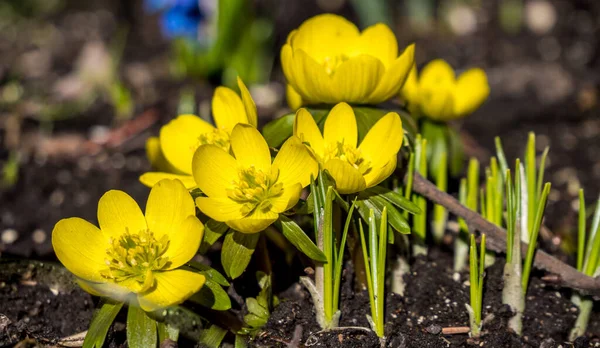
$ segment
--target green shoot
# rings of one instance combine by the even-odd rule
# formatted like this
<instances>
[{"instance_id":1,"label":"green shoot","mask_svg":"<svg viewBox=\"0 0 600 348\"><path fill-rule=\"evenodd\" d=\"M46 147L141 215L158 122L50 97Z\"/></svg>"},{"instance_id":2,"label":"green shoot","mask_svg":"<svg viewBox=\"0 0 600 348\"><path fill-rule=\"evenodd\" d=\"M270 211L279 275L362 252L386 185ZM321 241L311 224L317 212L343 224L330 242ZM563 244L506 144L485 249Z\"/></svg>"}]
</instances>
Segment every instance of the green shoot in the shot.
<instances>
[{"instance_id":1,"label":"green shoot","mask_svg":"<svg viewBox=\"0 0 600 348\"><path fill-rule=\"evenodd\" d=\"M441 205L437 204L434 205L433 216L432 232L434 241L439 244L443 238L447 222L448 216L448 212L446 208ZM447 191L448 181L447 154L446 152L442 152L439 158L440 162L438 166L438 170L435 174L436 185L440 191L445 192Z\"/></svg>"},{"instance_id":2,"label":"green shoot","mask_svg":"<svg viewBox=\"0 0 600 348\"><path fill-rule=\"evenodd\" d=\"M550 183L546 183L540 197L535 213L535 217L533 221L533 225L529 232L530 234L529 240L530 240L524 264L522 278L522 288L526 293L528 284L536 246L538 234L539 234L548 196L550 191L551 185Z\"/></svg>"},{"instance_id":3,"label":"green shoot","mask_svg":"<svg viewBox=\"0 0 600 348\"><path fill-rule=\"evenodd\" d=\"M384 311L385 289L385 280L388 224L387 223L387 208L384 207L381 215L379 227L374 211L370 210L368 222L368 236L369 241L367 245L362 225L362 223L359 224L362 250L364 260L371 311L370 322L374 331L380 338L384 337Z\"/></svg>"},{"instance_id":4,"label":"green shoot","mask_svg":"<svg viewBox=\"0 0 600 348\"><path fill-rule=\"evenodd\" d=\"M578 271L582 272L589 276L597 276L599 272L600 262L600 203L600 198L599 196L594 214L586 242L586 218L585 199L583 190L579 190L579 197L578 235L578 244L577 267ZM579 295L574 295L571 301L579 306L579 313L574 326L570 333L569 338L572 341L585 334L593 307L593 299L590 297L586 297Z\"/></svg>"},{"instance_id":5,"label":"green shoot","mask_svg":"<svg viewBox=\"0 0 600 348\"><path fill-rule=\"evenodd\" d=\"M478 256L476 243L474 234L471 234L470 243L470 306L466 305L470 320L471 336L478 337L480 333L481 326L483 295L483 283L485 267L485 254L486 250L485 243L485 234L481 235L480 251Z\"/></svg>"},{"instance_id":6,"label":"green shoot","mask_svg":"<svg viewBox=\"0 0 600 348\"><path fill-rule=\"evenodd\" d=\"M528 197L522 201L523 209L523 214L526 214L526 229L522 229L521 233L521 237L524 242L530 243L531 232L535 225L539 208L542 203L542 191L546 159L548 154L549 148L545 148L541 157L539 169L536 164L535 133L529 132L528 141L526 146L524 167L525 173L525 177L524 184L526 188L523 193L523 197Z\"/></svg>"},{"instance_id":7,"label":"green shoot","mask_svg":"<svg viewBox=\"0 0 600 348\"><path fill-rule=\"evenodd\" d=\"M427 213L427 202L424 196L416 194L412 194L412 200L417 206L420 209L421 213L412 217L412 233L415 237L415 242L413 245L413 254L427 254L427 248L425 243L426 239ZM414 155L414 163L416 171L423 176L427 176L427 140L423 138L418 133L415 140Z\"/></svg>"},{"instance_id":8,"label":"green shoot","mask_svg":"<svg viewBox=\"0 0 600 348\"><path fill-rule=\"evenodd\" d=\"M480 165L477 159L473 158L469 162L467 172L467 179L461 179L459 191L459 201L464 205L470 209L476 211L478 210L479 178ZM469 229L464 219L460 218L458 219L459 227L459 235L455 241L454 270L455 272L459 272L465 267L467 255L469 248L468 238L469 233Z\"/></svg>"}]
</instances>

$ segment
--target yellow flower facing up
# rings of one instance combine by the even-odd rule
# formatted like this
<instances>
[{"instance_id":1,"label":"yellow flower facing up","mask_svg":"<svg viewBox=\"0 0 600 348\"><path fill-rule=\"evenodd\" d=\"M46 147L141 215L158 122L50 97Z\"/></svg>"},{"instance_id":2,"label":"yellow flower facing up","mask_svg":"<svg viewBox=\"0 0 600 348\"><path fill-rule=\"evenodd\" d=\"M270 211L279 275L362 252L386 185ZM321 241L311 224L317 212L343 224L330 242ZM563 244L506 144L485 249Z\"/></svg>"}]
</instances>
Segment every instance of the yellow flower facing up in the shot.
<instances>
[{"instance_id":1,"label":"yellow flower facing up","mask_svg":"<svg viewBox=\"0 0 600 348\"><path fill-rule=\"evenodd\" d=\"M428 117L435 120L445 121L463 117L475 111L489 96L490 90L485 72L478 68L469 69L456 78L455 73L451 66L443 60L437 59L426 65L418 77L417 70L414 65L400 95L406 99L412 112Z\"/></svg>"},{"instance_id":2,"label":"yellow flower facing up","mask_svg":"<svg viewBox=\"0 0 600 348\"><path fill-rule=\"evenodd\" d=\"M70 218L61 220L55 225L52 235L52 243L57 257L66 268L75 275L80 286L93 295L108 297L121 301L129 301L147 311L152 311L180 303L204 286L205 279L203 275L178 268L192 259L199 247L204 231L204 226L195 215L195 207L192 197L180 181L165 179L157 183L150 192L144 215L135 201L126 193L116 190L109 191L102 196L98 205L98 219L100 228L80 218Z\"/></svg>"},{"instance_id":3,"label":"yellow flower facing up","mask_svg":"<svg viewBox=\"0 0 600 348\"><path fill-rule=\"evenodd\" d=\"M324 130L322 135L311 114L305 109L297 110L294 126L294 135L298 137L312 149L319 161L322 168L328 171L335 181L338 192L346 194L358 192L378 184L392 174L397 165L397 155L401 147L403 139L403 131L401 119L397 113L389 112L374 124L358 146L358 137L357 124L353 109L347 103L339 103L330 112L324 124Z\"/></svg>"},{"instance_id":4,"label":"yellow flower facing up","mask_svg":"<svg viewBox=\"0 0 600 348\"><path fill-rule=\"evenodd\" d=\"M248 90L242 80L238 78L238 83L241 93L241 97L231 89L221 86L216 89L212 102L212 112L216 127L197 116L188 114L179 116L161 128L159 138L150 138L146 144L147 155L152 165L160 172L149 172L142 175L139 180L145 185L151 187L157 182L165 178L181 180L188 189L195 187L196 185L192 175L192 159L195 151L200 145L212 144L228 151L230 146L230 133L236 124L241 123L257 126L257 111L256 106Z\"/></svg>"},{"instance_id":5,"label":"yellow flower facing up","mask_svg":"<svg viewBox=\"0 0 600 348\"><path fill-rule=\"evenodd\" d=\"M203 145L198 148L193 159L193 174L198 186L207 197L196 197L196 204L201 211L214 220L224 222L233 229L245 233L254 233L262 231L278 219L279 214L291 208L298 202L302 188L309 184L311 176L316 177L318 173L318 164L307 149L297 137L292 136L284 143L272 162L268 144L257 129L251 126L243 124L237 124L231 133L230 142L233 155L216 145Z\"/></svg>"},{"instance_id":6,"label":"yellow flower facing up","mask_svg":"<svg viewBox=\"0 0 600 348\"><path fill-rule=\"evenodd\" d=\"M342 102L365 104L374 104L382 102L396 95L402 86L413 64L414 56L414 45L409 45L399 57L397 39L390 28L383 24L373 25L360 32L355 25L342 17L331 14L322 14L307 20L297 29L290 33L281 51L281 59L283 70L289 85L287 89L289 107L296 108L303 105L326 103L331 104Z\"/></svg>"}]
</instances>

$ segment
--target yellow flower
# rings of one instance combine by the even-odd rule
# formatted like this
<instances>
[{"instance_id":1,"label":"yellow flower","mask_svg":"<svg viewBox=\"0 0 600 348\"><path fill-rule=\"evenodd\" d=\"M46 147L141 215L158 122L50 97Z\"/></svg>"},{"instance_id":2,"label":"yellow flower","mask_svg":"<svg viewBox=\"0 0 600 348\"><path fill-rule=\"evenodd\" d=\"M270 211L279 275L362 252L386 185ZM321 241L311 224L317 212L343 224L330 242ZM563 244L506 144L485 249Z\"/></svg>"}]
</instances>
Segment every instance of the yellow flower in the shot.
<instances>
[{"instance_id":1,"label":"yellow flower","mask_svg":"<svg viewBox=\"0 0 600 348\"><path fill-rule=\"evenodd\" d=\"M399 57L397 39L390 28L381 23L368 27L361 33L355 25L342 17L331 14L322 14L307 20L297 29L290 33L281 51L281 60L284 73L288 82L288 101L292 101L291 106L326 103L331 104L342 102L365 104L374 104L382 102L396 95L402 86L414 61L414 45L409 45Z\"/></svg>"},{"instance_id":2,"label":"yellow flower","mask_svg":"<svg viewBox=\"0 0 600 348\"><path fill-rule=\"evenodd\" d=\"M246 233L254 233L262 231L278 219L279 214L291 208L298 202L302 188L309 184L311 176L316 177L318 173L318 164L307 149L296 136L285 141L272 163L268 145L258 130L248 125L238 124L233 129L230 140L233 156L217 145L203 145L198 148L193 159L193 174L198 186L208 197L197 197L196 204L201 211L214 220L224 222L233 229Z\"/></svg>"},{"instance_id":3,"label":"yellow flower","mask_svg":"<svg viewBox=\"0 0 600 348\"><path fill-rule=\"evenodd\" d=\"M403 131L401 119L397 113L392 112L388 113L375 123L358 146L358 135L356 119L352 108L347 103L339 103L330 112L325 122L323 134L322 134L310 113L305 109L297 110L294 126L294 135L298 137L312 149L317 157L322 168L328 171L335 181L338 192L346 194L358 192L378 184L392 174L397 165L397 155L401 147L403 139Z\"/></svg>"},{"instance_id":4,"label":"yellow flower","mask_svg":"<svg viewBox=\"0 0 600 348\"><path fill-rule=\"evenodd\" d=\"M98 204L98 219L100 228L80 218L61 219L55 226L52 235L52 243L57 256L63 265L78 278L79 285L88 292L94 295L108 297L121 301L132 301L146 311L152 311L179 303L197 291L204 285L205 279L203 275L177 268L189 261L197 253L204 231L204 226L195 215L195 208L193 200L188 191L180 181L164 179L157 183L152 189L149 195L144 215L135 201L126 193L116 190L109 191L102 196Z\"/></svg>"},{"instance_id":5,"label":"yellow flower","mask_svg":"<svg viewBox=\"0 0 600 348\"><path fill-rule=\"evenodd\" d=\"M231 89L221 86L216 89L212 101L212 112L216 127L197 116L188 114L179 116L161 128L159 140L149 139L146 145L148 159L159 172L152 172L144 173L139 180L146 186L151 187L157 182L164 178L181 180L188 189L195 187L196 185L192 175L192 160L194 152L202 144L213 144L228 151L230 146L230 134L235 125L239 123L245 123L257 127L257 111L256 106L248 90L242 80L238 78L238 83L241 93L241 97Z\"/></svg>"},{"instance_id":6,"label":"yellow flower","mask_svg":"<svg viewBox=\"0 0 600 348\"><path fill-rule=\"evenodd\" d=\"M417 70L414 64L408 78L401 92L401 96L408 101L411 111L425 116L435 120L445 121L463 117L475 111L487 98L490 92L486 74L482 69L476 68L469 69L456 78L455 73L451 66L443 60L437 59L426 65L418 78Z\"/></svg>"}]
</instances>

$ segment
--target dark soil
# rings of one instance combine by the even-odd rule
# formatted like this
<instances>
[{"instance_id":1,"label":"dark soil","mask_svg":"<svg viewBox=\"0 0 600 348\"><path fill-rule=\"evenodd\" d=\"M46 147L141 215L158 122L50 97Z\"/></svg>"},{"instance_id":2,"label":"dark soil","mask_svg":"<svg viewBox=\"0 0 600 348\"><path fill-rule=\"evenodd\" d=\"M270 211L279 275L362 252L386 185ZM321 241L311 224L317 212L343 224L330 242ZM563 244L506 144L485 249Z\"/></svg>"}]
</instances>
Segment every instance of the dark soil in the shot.
<instances>
[{"instance_id":1,"label":"dark soil","mask_svg":"<svg viewBox=\"0 0 600 348\"><path fill-rule=\"evenodd\" d=\"M386 331L388 347L524 347L556 347L566 344L568 333L576 318L577 309L570 301L570 291L553 287L540 280L537 274L532 277L526 302L523 337L519 337L507 329L507 321L511 316L510 310L501 303L503 259L498 257L495 264L487 269L485 281L483 315L486 321L480 339L469 338L468 334L446 335L439 334L442 328L468 326L468 317L465 306L469 299L468 273L461 273L459 282L454 280L451 268L446 265L452 265L452 254L433 248L427 257L418 257L411 266L411 273L405 276L406 290L404 297L390 293L386 300ZM256 347L284 347L291 342L298 342L299 346L332 347L380 347L376 334L351 327L369 327L365 316L370 313L367 291L353 293L351 281L347 276L343 280L340 329L322 333L314 317L313 304L307 292L297 285L284 294L284 301L275 310L265 328L251 344ZM600 332L595 329L596 325L592 324L589 331L591 335L598 336Z\"/></svg>"}]
</instances>

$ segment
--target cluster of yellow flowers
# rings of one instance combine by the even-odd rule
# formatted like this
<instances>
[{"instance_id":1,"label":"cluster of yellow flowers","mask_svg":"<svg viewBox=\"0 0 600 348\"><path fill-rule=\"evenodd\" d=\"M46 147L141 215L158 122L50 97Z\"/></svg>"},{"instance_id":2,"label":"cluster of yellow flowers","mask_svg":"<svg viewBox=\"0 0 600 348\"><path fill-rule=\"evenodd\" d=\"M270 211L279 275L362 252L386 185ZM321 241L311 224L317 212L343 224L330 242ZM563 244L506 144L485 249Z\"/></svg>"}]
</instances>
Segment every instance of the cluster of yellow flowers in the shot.
<instances>
[{"instance_id":1,"label":"cluster of yellow flowers","mask_svg":"<svg viewBox=\"0 0 600 348\"><path fill-rule=\"evenodd\" d=\"M109 191L99 200L98 211L99 228L79 218L64 219L57 223L53 232L53 246L60 261L76 276L81 287L92 294L130 301L149 311L179 303L201 288L205 280L203 275L179 268L196 254L205 228L195 214L196 207L205 215L242 233L258 233L277 221L280 214L297 205L302 191L321 170L327 170L334 180L338 192L344 194L356 193L380 183L392 174L397 164L397 156L403 142L403 129L400 116L394 112L387 113L376 122L359 144L357 120L350 104L376 104L401 94L408 102L411 110L438 120L447 120L465 115L480 105L490 92L482 70L470 70L455 80L453 71L444 61L436 61L427 66L418 81L414 61L414 45L409 45L399 56L396 38L387 26L379 23L360 32L354 24L338 16L326 14L308 20L290 34L281 52L281 61L287 81L288 102L293 109L298 109L294 120L293 135L286 140L272 159L271 150L257 128L257 108L246 86L238 79L241 95L226 87L217 87L212 102L214 126L195 115L180 115L162 128L159 137L147 140L147 156L157 171L143 174L139 180L151 189L144 215L132 198L122 191ZM309 111L301 106L318 104L335 105L328 114L322 132ZM198 188L202 193L194 202L189 192Z\"/></svg>"}]
</instances>

